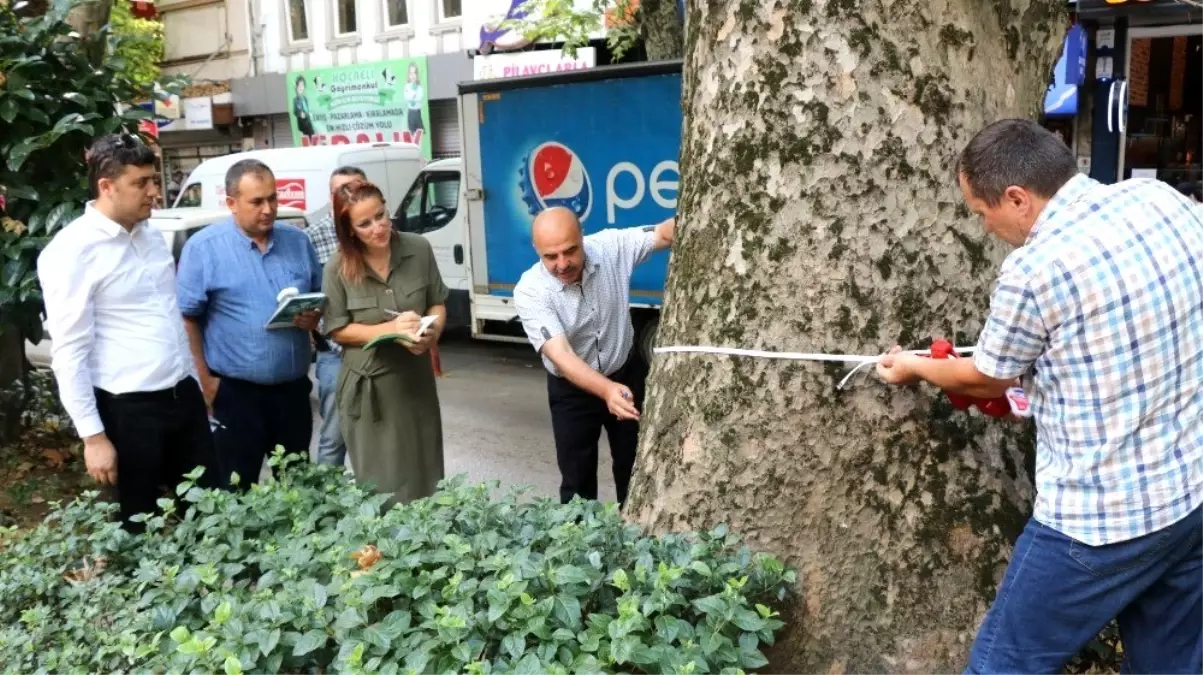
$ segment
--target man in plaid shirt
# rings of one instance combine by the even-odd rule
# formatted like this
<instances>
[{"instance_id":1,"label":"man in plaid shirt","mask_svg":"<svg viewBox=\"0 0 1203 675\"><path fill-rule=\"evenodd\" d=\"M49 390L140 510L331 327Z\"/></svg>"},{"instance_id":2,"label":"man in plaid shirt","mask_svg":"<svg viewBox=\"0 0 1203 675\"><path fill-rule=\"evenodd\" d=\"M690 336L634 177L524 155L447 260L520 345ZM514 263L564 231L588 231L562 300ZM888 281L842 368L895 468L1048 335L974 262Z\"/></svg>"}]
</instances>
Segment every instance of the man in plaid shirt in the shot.
<instances>
[{"instance_id":1,"label":"man in plaid shirt","mask_svg":"<svg viewBox=\"0 0 1203 675\"><path fill-rule=\"evenodd\" d=\"M1203 220L1187 199L1168 185L1152 180L1132 180L1106 186L1078 173L1072 152L1054 135L1031 121L1005 120L986 127L966 147L958 165L959 182L968 207L982 218L987 231L1018 248L1003 263L974 359L935 360L890 352L877 367L881 378L896 385L924 380L951 392L986 398L999 396L1021 376L1028 376L1038 439L1034 514L1020 537L1000 589L973 645L968 672L1059 673L1066 662L1113 618L1118 618L1129 673L1203 673L1203 548L1201 542L1203 483Z\"/></svg>"},{"instance_id":2,"label":"man in plaid shirt","mask_svg":"<svg viewBox=\"0 0 1203 675\"><path fill-rule=\"evenodd\" d=\"M342 348L332 341L327 341L329 349L317 353L316 372L318 383L320 413L322 418L317 455L317 462L341 466L345 463L346 447L340 431L335 396L336 383L341 364ZM332 198L323 217L305 230L317 252L319 263L324 266L339 246L335 229ZM330 192L332 197L338 189L355 180L367 180L361 169L351 166L344 166L335 170L330 179Z\"/></svg>"}]
</instances>

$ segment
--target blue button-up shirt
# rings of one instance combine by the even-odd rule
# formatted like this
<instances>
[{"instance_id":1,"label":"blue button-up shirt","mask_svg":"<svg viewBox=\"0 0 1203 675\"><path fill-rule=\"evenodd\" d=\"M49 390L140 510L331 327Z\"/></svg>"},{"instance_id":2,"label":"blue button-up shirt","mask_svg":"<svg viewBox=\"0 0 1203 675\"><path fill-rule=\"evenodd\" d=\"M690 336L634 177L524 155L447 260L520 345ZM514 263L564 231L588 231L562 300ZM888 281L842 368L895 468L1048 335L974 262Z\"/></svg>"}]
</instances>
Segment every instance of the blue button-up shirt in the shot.
<instances>
[{"instance_id":1,"label":"blue button-up shirt","mask_svg":"<svg viewBox=\"0 0 1203 675\"><path fill-rule=\"evenodd\" d=\"M291 225L276 223L266 250L262 253L256 245L231 219L205 228L189 239L183 249L177 274L177 292L181 313L199 321L203 329L205 358L209 369L222 375L261 384L277 384L306 377L311 359L311 345L308 333L299 329L268 330L264 327L278 305L276 298L281 290L293 286L303 293L320 291L322 276L315 249L304 232Z\"/></svg>"}]
</instances>

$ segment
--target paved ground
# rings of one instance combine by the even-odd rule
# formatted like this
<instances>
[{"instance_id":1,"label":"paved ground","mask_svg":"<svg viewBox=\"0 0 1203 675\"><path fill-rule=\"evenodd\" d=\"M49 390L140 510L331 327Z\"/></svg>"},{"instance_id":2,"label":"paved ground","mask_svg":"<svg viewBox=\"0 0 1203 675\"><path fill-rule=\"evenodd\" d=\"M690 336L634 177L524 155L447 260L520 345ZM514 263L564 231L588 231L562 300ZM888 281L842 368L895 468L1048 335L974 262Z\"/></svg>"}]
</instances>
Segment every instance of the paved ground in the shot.
<instances>
[{"instance_id":1,"label":"paved ground","mask_svg":"<svg viewBox=\"0 0 1203 675\"><path fill-rule=\"evenodd\" d=\"M473 481L499 480L503 490L510 486L531 485L535 494L553 496L558 495L559 481L547 402L545 371L531 347L478 341L448 336L440 346L444 376L438 380L443 422L446 469L448 475L464 473ZM615 496L607 443L603 432L599 447L599 498L613 502ZM318 425L314 389L315 429Z\"/></svg>"}]
</instances>

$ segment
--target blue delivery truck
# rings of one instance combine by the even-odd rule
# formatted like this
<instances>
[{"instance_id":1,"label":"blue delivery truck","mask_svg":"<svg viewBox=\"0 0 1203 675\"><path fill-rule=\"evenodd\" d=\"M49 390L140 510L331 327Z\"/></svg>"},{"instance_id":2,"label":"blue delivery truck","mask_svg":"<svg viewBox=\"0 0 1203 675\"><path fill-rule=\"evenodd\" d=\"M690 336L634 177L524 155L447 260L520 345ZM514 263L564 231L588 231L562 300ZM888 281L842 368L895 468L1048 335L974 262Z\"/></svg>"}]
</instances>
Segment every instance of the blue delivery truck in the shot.
<instances>
[{"instance_id":1,"label":"blue delivery truck","mask_svg":"<svg viewBox=\"0 0 1203 675\"><path fill-rule=\"evenodd\" d=\"M447 304L452 324L470 324L474 338L525 341L512 300L513 290L522 273L538 262L530 236L534 215L551 206L566 206L578 214L586 235L610 228L625 228L655 224L675 214L679 180L678 167L681 127L681 63L675 61L615 66L510 79L477 81L459 84L462 157L428 163L397 211L397 227L422 234L433 243L441 272L453 294ZM630 304L637 331L637 346L650 357L667 273L668 251L658 253L634 271Z\"/></svg>"}]
</instances>

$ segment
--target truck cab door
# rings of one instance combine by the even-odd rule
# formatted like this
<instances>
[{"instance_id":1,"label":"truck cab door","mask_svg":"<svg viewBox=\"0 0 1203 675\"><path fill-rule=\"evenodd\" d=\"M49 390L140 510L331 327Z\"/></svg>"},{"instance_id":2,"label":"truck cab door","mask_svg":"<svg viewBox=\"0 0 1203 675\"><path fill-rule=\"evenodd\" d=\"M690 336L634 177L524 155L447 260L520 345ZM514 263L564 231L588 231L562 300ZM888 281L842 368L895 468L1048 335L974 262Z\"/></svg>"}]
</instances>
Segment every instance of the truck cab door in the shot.
<instances>
[{"instance_id":1,"label":"truck cab door","mask_svg":"<svg viewBox=\"0 0 1203 675\"><path fill-rule=\"evenodd\" d=\"M444 282L452 292L468 290L467 253L464 249L465 237L465 222L459 200L460 194L460 175L458 171L424 171L417 177L392 217L393 227L399 231L422 235L431 243L439 270Z\"/></svg>"}]
</instances>

